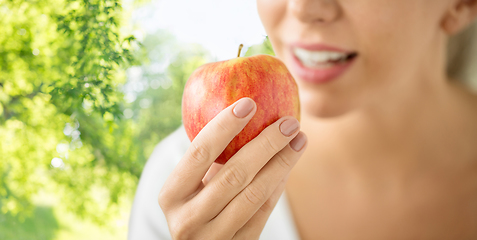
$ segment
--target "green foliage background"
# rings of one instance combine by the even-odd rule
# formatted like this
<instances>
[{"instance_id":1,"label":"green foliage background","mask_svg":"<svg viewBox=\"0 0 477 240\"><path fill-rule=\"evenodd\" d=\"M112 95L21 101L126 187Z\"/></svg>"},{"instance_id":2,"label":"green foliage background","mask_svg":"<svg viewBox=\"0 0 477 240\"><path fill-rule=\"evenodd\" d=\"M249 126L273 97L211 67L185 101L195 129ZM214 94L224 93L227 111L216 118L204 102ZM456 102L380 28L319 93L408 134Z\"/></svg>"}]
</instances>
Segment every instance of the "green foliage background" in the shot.
<instances>
[{"instance_id":1,"label":"green foliage background","mask_svg":"<svg viewBox=\"0 0 477 240\"><path fill-rule=\"evenodd\" d=\"M190 74L199 66L214 60L205 49L198 45L178 43L169 32L161 31L148 35L140 43L131 34L133 27L128 24L130 11L122 8L123 1L116 0L0 0L0 100L0 239L74 239L73 234L69 235L61 230L74 232L78 239L84 239L92 236L115 239L116 234L101 235L96 227L101 226L108 229L125 228L126 223L117 221L127 217L136 186L145 162L156 144L181 124L181 108L182 90ZM245 56L262 53L274 55L269 40L265 39L264 43L249 48ZM52 158L62 159L61 167L52 167Z\"/></svg>"},{"instance_id":2,"label":"green foliage background","mask_svg":"<svg viewBox=\"0 0 477 240\"><path fill-rule=\"evenodd\" d=\"M62 201L73 211L81 215L87 215L97 221L106 219L121 195L133 187L142 167L130 158L134 148L117 148L117 144L128 144L120 141L116 142L115 135L121 131L113 131L120 117L120 105L121 93L114 89L126 79L121 69L132 63L131 45L133 38L120 36L119 29L124 14L119 1L86 1L46 0L39 1L1 0L0 31L4 33L0 37L0 134L2 138L0 144L0 183L0 200L1 212L24 217L32 210L32 196L41 189L48 187L61 194ZM55 169L50 167L50 160L55 157L62 157L66 163L64 167ZM92 189L104 192L106 204L98 202ZM67 122L75 130L62 134Z\"/></svg>"}]
</instances>

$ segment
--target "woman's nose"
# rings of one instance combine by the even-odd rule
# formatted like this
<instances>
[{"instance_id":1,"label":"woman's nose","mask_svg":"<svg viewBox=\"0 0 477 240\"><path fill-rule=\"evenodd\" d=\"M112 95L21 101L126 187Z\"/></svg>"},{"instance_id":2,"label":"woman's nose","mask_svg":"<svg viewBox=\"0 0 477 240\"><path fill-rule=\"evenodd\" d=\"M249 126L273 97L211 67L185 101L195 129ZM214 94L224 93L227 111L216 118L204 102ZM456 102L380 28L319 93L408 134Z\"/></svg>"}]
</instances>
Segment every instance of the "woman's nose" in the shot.
<instances>
[{"instance_id":1,"label":"woman's nose","mask_svg":"<svg viewBox=\"0 0 477 240\"><path fill-rule=\"evenodd\" d=\"M341 11L338 3L334 0L289 0L289 7L294 15L299 19L304 22L311 23L327 23L335 21L339 16Z\"/></svg>"}]
</instances>

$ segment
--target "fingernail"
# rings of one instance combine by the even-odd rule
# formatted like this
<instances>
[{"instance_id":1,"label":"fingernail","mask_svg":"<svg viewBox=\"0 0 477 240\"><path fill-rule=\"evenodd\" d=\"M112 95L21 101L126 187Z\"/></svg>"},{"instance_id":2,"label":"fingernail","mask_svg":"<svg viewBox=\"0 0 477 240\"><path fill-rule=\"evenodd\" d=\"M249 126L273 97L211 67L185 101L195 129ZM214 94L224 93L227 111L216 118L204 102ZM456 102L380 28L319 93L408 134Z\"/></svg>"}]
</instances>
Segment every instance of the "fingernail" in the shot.
<instances>
[{"instance_id":1,"label":"fingernail","mask_svg":"<svg viewBox=\"0 0 477 240\"><path fill-rule=\"evenodd\" d=\"M254 103L248 98L244 98L246 99L241 99L238 104L234 107L233 111L236 117L241 118L243 118L249 115L249 113L253 110L254 106Z\"/></svg>"},{"instance_id":2,"label":"fingernail","mask_svg":"<svg viewBox=\"0 0 477 240\"><path fill-rule=\"evenodd\" d=\"M210 174L206 176L205 180L205 184L209 183L210 181L215 175Z\"/></svg>"},{"instance_id":3,"label":"fingernail","mask_svg":"<svg viewBox=\"0 0 477 240\"><path fill-rule=\"evenodd\" d=\"M280 130L285 136L289 136L296 132L298 130L299 126L299 122L295 119L288 119L280 124Z\"/></svg>"},{"instance_id":4,"label":"fingernail","mask_svg":"<svg viewBox=\"0 0 477 240\"><path fill-rule=\"evenodd\" d=\"M291 148L298 152L303 148L307 141L307 138L305 134L301 132L289 143Z\"/></svg>"},{"instance_id":5,"label":"fingernail","mask_svg":"<svg viewBox=\"0 0 477 240\"><path fill-rule=\"evenodd\" d=\"M206 175L203 180L204 180L204 184L205 184L209 183L214 176L218 173L223 166L223 165L215 163L214 162L206 173Z\"/></svg>"}]
</instances>

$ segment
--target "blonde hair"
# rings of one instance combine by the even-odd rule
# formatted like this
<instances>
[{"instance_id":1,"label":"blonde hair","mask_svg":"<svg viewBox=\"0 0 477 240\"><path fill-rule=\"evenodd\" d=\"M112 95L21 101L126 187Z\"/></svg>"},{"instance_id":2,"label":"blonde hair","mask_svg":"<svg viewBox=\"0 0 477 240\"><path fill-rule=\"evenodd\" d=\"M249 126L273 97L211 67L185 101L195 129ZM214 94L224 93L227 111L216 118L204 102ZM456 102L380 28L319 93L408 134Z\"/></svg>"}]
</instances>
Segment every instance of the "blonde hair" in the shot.
<instances>
[{"instance_id":1,"label":"blonde hair","mask_svg":"<svg viewBox=\"0 0 477 240\"><path fill-rule=\"evenodd\" d=\"M448 56L447 73L452 79L456 79L463 82L467 86L471 88L475 92L477 92L477 22L475 22L465 30L457 35L451 37L448 46Z\"/></svg>"}]
</instances>

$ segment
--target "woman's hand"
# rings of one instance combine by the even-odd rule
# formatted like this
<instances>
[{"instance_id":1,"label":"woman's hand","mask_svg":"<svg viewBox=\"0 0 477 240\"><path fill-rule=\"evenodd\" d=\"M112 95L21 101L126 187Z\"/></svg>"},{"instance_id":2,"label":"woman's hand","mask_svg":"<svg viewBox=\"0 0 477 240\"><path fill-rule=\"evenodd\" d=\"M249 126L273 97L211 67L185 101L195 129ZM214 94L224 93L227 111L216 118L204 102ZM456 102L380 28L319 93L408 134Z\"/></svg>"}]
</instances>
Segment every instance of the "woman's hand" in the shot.
<instances>
[{"instance_id":1,"label":"woman's hand","mask_svg":"<svg viewBox=\"0 0 477 240\"><path fill-rule=\"evenodd\" d=\"M168 178L160 192L158 201L168 221L169 229L173 239L258 239L271 213L284 189L290 171L304 151L306 143L306 137L299 129L299 122L294 117L285 117L272 124L265 129L255 138L238 151L225 165L213 164L215 160L232 140L246 125L256 112L256 104L249 98L243 98L221 112L203 128L191 144L183 158L176 167Z\"/></svg>"}]
</instances>

